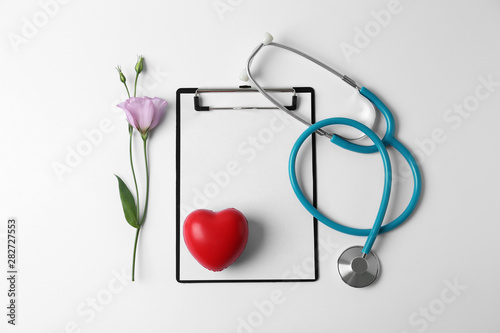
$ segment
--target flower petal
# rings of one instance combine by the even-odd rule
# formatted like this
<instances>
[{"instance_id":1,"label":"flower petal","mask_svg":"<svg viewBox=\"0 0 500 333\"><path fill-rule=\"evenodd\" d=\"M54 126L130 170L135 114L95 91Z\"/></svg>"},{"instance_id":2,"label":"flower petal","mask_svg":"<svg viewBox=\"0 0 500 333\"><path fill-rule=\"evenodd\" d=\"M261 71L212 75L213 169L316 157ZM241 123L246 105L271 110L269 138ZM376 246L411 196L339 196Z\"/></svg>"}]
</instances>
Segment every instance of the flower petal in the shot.
<instances>
[{"instance_id":1,"label":"flower petal","mask_svg":"<svg viewBox=\"0 0 500 333\"><path fill-rule=\"evenodd\" d=\"M130 102L127 100L126 100L122 102L118 104L117 103L117 107L119 107L124 110L126 109L126 105Z\"/></svg>"},{"instance_id":2,"label":"flower petal","mask_svg":"<svg viewBox=\"0 0 500 333\"><path fill-rule=\"evenodd\" d=\"M124 110L125 114L130 125L131 125L135 128L138 129L137 124L132 114L129 110L125 109Z\"/></svg>"},{"instance_id":3,"label":"flower petal","mask_svg":"<svg viewBox=\"0 0 500 333\"><path fill-rule=\"evenodd\" d=\"M134 116L138 127L139 131L144 134L150 129L152 121L153 121L155 113L155 108L153 103L150 99L146 98L142 98L141 100L133 103L136 104L136 112Z\"/></svg>"},{"instance_id":4,"label":"flower petal","mask_svg":"<svg viewBox=\"0 0 500 333\"><path fill-rule=\"evenodd\" d=\"M131 100L129 99L126 100L118 104L117 107L121 108L125 113L127 118L127 120L129 123L131 125L136 128L137 128L135 119L134 118L133 114L129 111L127 107L130 105Z\"/></svg>"},{"instance_id":5,"label":"flower petal","mask_svg":"<svg viewBox=\"0 0 500 333\"><path fill-rule=\"evenodd\" d=\"M156 108L156 109L161 111L166 107L167 103L168 102L160 98L156 97L155 96L152 100Z\"/></svg>"},{"instance_id":6,"label":"flower petal","mask_svg":"<svg viewBox=\"0 0 500 333\"><path fill-rule=\"evenodd\" d=\"M150 128L151 129L155 128L163 117L164 111L167 104L167 100L166 102L165 100L155 97L151 100L155 106L155 114L152 122Z\"/></svg>"}]
</instances>

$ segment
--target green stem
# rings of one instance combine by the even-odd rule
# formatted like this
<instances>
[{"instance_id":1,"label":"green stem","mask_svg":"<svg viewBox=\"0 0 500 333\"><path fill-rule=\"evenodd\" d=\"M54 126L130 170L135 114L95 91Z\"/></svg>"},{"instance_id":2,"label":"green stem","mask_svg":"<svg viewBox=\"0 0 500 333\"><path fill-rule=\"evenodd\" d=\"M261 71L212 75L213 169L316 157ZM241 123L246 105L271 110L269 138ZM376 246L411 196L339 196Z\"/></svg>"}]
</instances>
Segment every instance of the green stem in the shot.
<instances>
[{"instance_id":1,"label":"green stem","mask_svg":"<svg viewBox=\"0 0 500 333\"><path fill-rule=\"evenodd\" d=\"M129 99L131 97L130 94L128 87L126 83L124 83Z\"/></svg>"},{"instance_id":2,"label":"green stem","mask_svg":"<svg viewBox=\"0 0 500 333\"><path fill-rule=\"evenodd\" d=\"M135 281L135 271L136 253L137 247L139 234L140 230L140 226L139 228L137 228L135 240L133 255L132 275L132 281Z\"/></svg>"},{"instance_id":3,"label":"green stem","mask_svg":"<svg viewBox=\"0 0 500 333\"><path fill-rule=\"evenodd\" d=\"M133 162L132 145L133 131L133 127L132 129L130 124L129 126L130 139L129 142L129 147L130 163L134 181L136 193L136 201L137 199L136 212L137 220L139 220L139 210L140 212L139 206L140 202L139 201L139 193L138 188L135 171Z\"/></svg>"},{"instance_id":4,"label":"green stem","mask_svg":"<svg viewBox=\"0 0 500 333\"><path fill-rule=\"evenodd\" d=\"M139 225L139 228L137 228L134 246L133 258L132 275L132 281L135 281L135 267L136 255L138 240L139 233L142 226L145 220L148 205L149 189L149 172L147 156L147 138L143 138L143 142L144 154L146 169L146 180L147 178L146 187L146 196L144 210L142 218Z\"/></svg>"},{"instance_id":5,"label":"green stem","mask_svg":"<svg viewBox=\"0 0 500 333\"><path fill-rule=\"evenodd\" d=\"M141 222L139 226L141 227L143 224L145 220L147 210L148 206L149 190L149 169L148 165L147 148L147 137L143 139L143 146L145 163L146 173L146 194L144 210Z\"/></svg>"},{"instance_id":6,"label":"green stem","mask_svg":"<svg viewBox=\"0 0 500 333\"><path fill-rule=\"evenodd\" d=\"M134 97L136 97L137 82L138 82L139 73L136 74L136 75L134 87Z\"/></svg>"}]
</instances>

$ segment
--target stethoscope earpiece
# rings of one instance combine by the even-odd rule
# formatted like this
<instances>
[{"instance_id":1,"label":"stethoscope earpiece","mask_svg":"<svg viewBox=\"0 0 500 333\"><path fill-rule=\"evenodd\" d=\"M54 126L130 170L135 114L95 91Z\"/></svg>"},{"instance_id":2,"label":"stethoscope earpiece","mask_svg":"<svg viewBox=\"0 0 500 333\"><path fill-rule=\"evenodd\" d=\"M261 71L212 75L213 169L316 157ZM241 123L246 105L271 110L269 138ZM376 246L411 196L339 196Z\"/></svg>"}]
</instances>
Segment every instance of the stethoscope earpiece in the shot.
<instances>
[{"instance_id":1,"label":"stethoscope earpiece","mask_svg":"<svg viewBox=\"0 0 500 333\"><path fill-rule=\"evenodd\" d=\"M269 45L273 40L273 36L270 34L266 32L264 35L264 37L262 41L262 44L265 45Z\"/></svg>"},{"instance_id":2,"label":"stethoscope earpiece","mask_svg":"<svg viewBox=\"0 0 500 333\"><path fill-rule=\"evenodd\" d=\"M239 77L239 79L244 82L246 82L250 79L249 78L247 74L246 69L244 69L240 72Z\"/></svg>"}]
</instances>

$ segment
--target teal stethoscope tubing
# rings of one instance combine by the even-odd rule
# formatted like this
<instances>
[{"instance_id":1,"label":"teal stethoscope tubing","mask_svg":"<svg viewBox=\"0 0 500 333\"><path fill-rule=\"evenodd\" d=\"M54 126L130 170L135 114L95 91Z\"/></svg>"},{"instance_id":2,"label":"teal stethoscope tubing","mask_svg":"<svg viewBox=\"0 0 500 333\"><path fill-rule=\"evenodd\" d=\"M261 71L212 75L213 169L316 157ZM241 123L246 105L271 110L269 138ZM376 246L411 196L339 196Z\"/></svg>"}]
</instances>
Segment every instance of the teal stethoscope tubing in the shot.
<instances>
[{"instance_id":1,"label":"teal stethoscope tubing","mask_svg":"<svg viewBox=\"0 0 500 333\"><path fill-rule=\"evenodd\" d=\"M378 234L390 231L402 224L411 214L416 207L421 193L421 176L419 168L412 154L394 137L395 123L393 115L380 99L367 89L363 87L358 91L369 100L383 115L386 121L386 133L381 140L374 131L361 123L352 119L344 118L330 118L317 122L306 129L298 138L291 151L289 162L289 176L293 190L301 203L316 219L328 226L340 232L352 235L363 236L368 236L362 251L365 255L369 253ZM351 126L363 132L375 145L363 146L348 141L337 135L333 135L330 141L335 144L345 149L360 153L371 153L379 151L383 161L385 177L382 199L375 221L371 229L364 229L348 227L334 221L325 216L316 209L304 195L298 182L295 168L298 151L307 138L313 133L322 128L334 124ZM414 184L412 196L408 205L401 215L386 225L382 226L389 202L392 183L392 167L386 146L392 146L403 156L409 165L412 172Z\"/></svg>"}]
</instances>

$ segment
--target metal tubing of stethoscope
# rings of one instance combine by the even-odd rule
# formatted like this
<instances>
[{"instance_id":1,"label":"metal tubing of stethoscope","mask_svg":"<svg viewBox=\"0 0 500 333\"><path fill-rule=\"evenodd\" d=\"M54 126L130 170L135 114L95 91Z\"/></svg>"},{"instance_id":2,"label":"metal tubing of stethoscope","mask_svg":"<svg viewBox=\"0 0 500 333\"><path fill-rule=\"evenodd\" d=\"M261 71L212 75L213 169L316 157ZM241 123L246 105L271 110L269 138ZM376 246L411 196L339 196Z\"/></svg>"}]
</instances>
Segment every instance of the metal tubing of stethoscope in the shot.
<instances>
[{"instance_id":1,"label":"metal tubing of stethoscope","mask_svg":"<svg viewBox=\"0 0 500 333\"><path fill-rule=\"evenodd\" d=\"M258 52L265 45L261 43L254 50L251 54L247 62L246 71L247 75L250 80L255 86L256 89L267 99L277 107L281 110L300 122L309 127L312 125L312 124L301 118L286 108L282 105L274 98L267 93L254 79L251 73L250 68L253 59ZM328 137L330 140L333 136L333 135L321 129L316 131L319 135ZM270 44L276 45L274 42Z\"/></svg>"},{"instance_id":2,"label":"metal tubing of stethoscope","mask_svg":"<svg viewBox=\"0 0 500 333\"><path fill-rule=\"evenodd\" d=\"M291 47L280 44L279 43L271 42L271 43L267 45L272 45L287 50L303 57L318 65L328 71L342 79L343 75L332 68L312 57L298 50Z\"/></svg>"},{"instance_id":3,"label":"metal tubing of stethoscope","mask_svg":"<svg viewBox=\"0 0 500 333\"><path fill-rule=\"evenodd\" d=\"M361 88L356 84L354 80L353 80L347 76L340 73L334 69L322 62L298 50L288 46L273 42L272 42L267 45L272 45L289 51L294 53L305 58L310 61L321 67L335 75L350 85L358 90Z\"/></svg>"}]
</instances>

